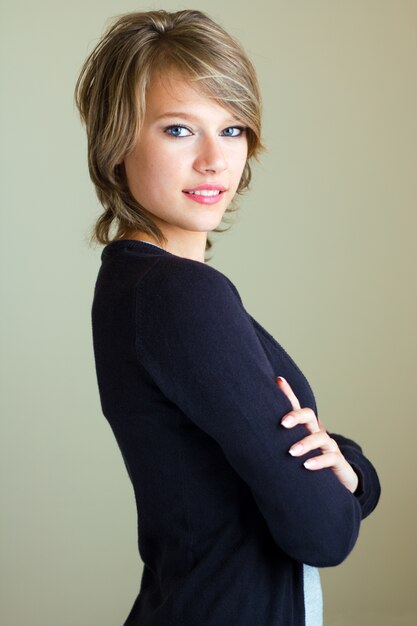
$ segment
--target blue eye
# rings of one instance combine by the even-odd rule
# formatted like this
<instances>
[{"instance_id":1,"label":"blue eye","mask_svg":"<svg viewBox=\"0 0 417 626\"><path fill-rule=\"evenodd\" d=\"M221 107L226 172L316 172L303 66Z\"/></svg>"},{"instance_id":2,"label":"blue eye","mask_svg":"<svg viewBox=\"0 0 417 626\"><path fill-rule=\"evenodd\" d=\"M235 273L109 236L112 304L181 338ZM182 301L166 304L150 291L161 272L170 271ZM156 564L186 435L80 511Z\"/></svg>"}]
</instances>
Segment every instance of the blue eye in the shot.
<instances>
[{"instance_id":1,"label":"blue eye","mask_svg":"<svg viewBox=\"0 0 417 626\"><path fill-rule=\"evenodd\" d=\"M172 137L181 138L191 136L192 132L188 128L183 125L179 124L171 125L163 129L165 133ZM246 128L241 126L237 126L233 127L228 127L222 131L223 136L228 137L238 137L242 135L246 130ZM189 134L180 134L184 129Z\"/></svg>"},{"instance_id":2,"label":"blue eye","mask_svg":"<svg viewBox=\"0 0 417 626\"><path fill-rule=\"evenodd\" d=\"M231 131L239 131L238 134L225 134L225 136L230 137L236 137L242 135L246 130L246 128L245 127L237 126L235 127L230 127L226 129L222 132Z\"/></svg>"},{"instance_id":3,"label":"blue eye","mask_svg":"<svg viewBox=\"0 0 417 626\"><path fill-rule=\"evenodd\" d=\"M182 135L177 133L176 131L187 130L188 132L192 132L184 126L180 125L176 124L178 125L173 125L169 126L164 129L164 132L174 137L180 137L189 136L187 135Z\"/></svg>"}]
</instances>

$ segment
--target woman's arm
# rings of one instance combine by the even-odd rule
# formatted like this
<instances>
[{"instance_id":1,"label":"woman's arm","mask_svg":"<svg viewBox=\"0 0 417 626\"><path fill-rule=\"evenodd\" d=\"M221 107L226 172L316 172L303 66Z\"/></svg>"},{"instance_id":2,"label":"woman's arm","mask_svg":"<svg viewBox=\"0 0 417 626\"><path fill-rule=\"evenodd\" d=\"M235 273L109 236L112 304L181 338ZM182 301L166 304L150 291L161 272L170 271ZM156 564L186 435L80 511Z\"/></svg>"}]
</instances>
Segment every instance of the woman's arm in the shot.
<instances>
[{"instance_id":1,"label":"woman's arm","mask_svg":"<svg viewBox=\"0 0 417 626\"><path fill-rule=\"evenodd\" d=\"M340 435L329 433L319 418L315 415L311 409L302 409L298 400L288 382L279 376L276 380L278 386L288 397L294 409L280 422L287 428L291 428L298 424L304 424L311 434L301 440L291 447L289 451L292 456L299 456L313 450L320 450L322 454L305 462L304 466L313 471L325 468L330 468L342 484L353 493L358 500L362 511L362 519L369 515L376 506L380 497L380 483L374 467L367 458L363 455L362 450L356 442Z\"/></svg>"},{"instance_id":2,"label":"woman's arm","mask_svg":"<svg viewBox=\"0 0 417 626\"><path fill-rule=\"evenodd\" d=\"M188 260L159 257L159 261L138 283L136 293L136 355L141 367L145 368L168 402L172 402L195 424L216 441L233 468L248 485L277 545L295 560L319 567L336 565L346 558L357 541L362 514L358 499L344 487L329 468L317 472L308 472L303 464L306 459L317 455L317 451L312 451L297 459L288 454L289 447L310 433L302 423L286 430L280 421L293 408L289 400L276 384L274 372L247 314L224 276L209 266Z\"/></svg>"},{"instance_id":3,"label":"woman's arm","mask_svg":"<svg viewBox=\"0 0 417 626\"><path fill-rule=\"evenodd\" d=\"M331 433L329 434L337 443L341 451L345 458L353 468L358 476L359 482L358 486L354 494L360 504L362 512L362 519L366 518L375 508L379 502L381 491L380 482L376 471L374 467L367 457L363 453L361 447L354 441L339 434Z\"/></svg>"}]
</instances>

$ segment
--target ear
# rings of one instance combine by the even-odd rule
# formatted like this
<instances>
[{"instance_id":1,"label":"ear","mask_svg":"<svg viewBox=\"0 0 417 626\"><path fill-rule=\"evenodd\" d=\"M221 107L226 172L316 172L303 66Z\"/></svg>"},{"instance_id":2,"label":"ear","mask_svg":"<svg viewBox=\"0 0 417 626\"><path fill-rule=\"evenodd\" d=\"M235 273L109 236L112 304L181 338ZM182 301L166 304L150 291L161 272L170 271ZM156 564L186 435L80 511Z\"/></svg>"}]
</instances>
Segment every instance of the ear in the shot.
<instances>
[{"instance_id":1,"label":"ear","mask_svg":"<svg viewBox=\"0 0 417 626\"><path fill-rule=\"evenodd\" d=\"M120 179L121 178L123 178L124 168L124 160L119 160L115 165L113 169L114 175Z\"/></svg>"}]
</instances>

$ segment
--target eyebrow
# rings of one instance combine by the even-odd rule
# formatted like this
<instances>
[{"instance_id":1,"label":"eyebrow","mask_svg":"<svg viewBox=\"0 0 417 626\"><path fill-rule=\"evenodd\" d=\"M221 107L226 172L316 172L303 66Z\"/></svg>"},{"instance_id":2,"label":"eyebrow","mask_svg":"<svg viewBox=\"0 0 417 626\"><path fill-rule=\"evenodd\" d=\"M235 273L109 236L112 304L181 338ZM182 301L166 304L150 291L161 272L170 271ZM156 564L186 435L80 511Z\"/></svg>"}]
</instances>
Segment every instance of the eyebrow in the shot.
<instances>
[{"instance_id":1,"label":"eyebrow","mask_svg":"<svg viewBox=\"0 0 417 626\"><path fill-rule=\"evenodd\" d=\"M166 118L171 118L180 117L185 119L189 119L190 121L194 121L198 122L198 118L192 114L184 112L178 111L174 111L170 112L167 112L157 117L155 121ZM229 117L225 122L226 124L230 122L231 123L238 123L238 119L233 117Z\"/></svg>"}]
</instances>

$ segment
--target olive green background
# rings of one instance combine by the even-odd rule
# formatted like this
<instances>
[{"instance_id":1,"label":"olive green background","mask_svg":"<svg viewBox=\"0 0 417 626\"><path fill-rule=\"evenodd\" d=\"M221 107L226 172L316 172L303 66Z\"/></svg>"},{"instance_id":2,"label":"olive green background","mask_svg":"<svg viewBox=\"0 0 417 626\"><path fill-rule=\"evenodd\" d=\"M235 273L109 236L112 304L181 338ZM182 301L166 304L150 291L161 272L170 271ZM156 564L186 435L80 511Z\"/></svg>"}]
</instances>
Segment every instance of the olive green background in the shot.
<instances>
[{"instance_id":1,"label":"olive green background","mask_svg":"<svg viewBox=\"0 0 417 626\"><path fill-rule=\"evenodd\" d=\"M13 626L122 626L138 591L142 565L136 551L136 515L133 491L111 430L101 413L92 352L90 309L101 249L88 247L87 234L100 209L87 171L85 136L73 104L73 90L78 71L111 16L131 10L198 8L207 12L242 42L257 68L264 98L264 138L270 149L255 169L252 189L244 198L232 230L217 236L212 264L229 276L239 288L246 308L275 336L296 360L315 390L320 415L327 428L357 440L378 469L383 491L379 507L363 524L356 548L342 565L322 571L326 626L410 626L416 623L416 421L417 103L417 2L412 0L298 0L250 2L194 1L192 5L162 1L156 4L117 0L6 2L1 5L2 116L1 185L2 211L0 253L2 300L1 331L1 540L0 623Z\"/></svg>"}]
</instances>

